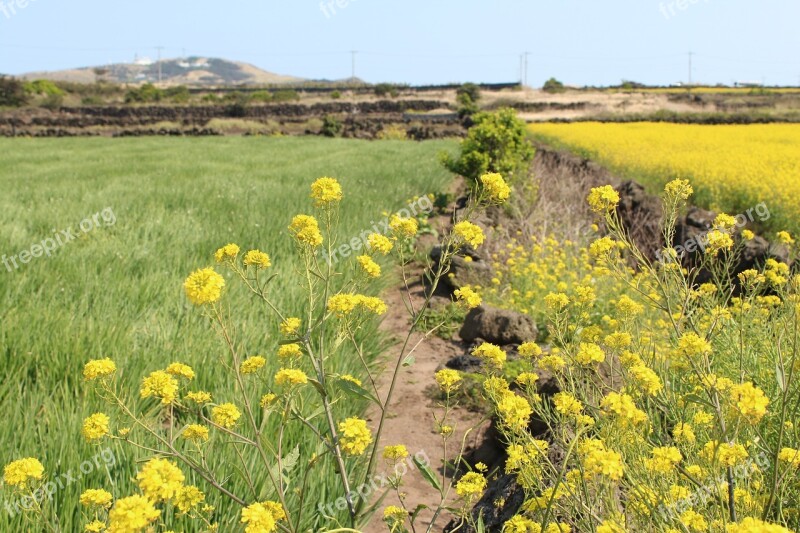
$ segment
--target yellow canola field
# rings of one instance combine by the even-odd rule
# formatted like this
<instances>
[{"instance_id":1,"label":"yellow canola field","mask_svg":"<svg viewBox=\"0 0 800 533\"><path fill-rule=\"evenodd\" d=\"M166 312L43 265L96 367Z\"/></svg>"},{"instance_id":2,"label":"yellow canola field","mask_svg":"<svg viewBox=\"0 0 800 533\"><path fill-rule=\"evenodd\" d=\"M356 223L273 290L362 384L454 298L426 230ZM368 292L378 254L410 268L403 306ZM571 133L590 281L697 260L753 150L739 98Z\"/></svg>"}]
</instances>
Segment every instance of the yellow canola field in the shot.
<instances>
[{"instance_id":1,"label":"yellow canola field","mask_svg":"<svg viewBox=\"0 0 800 533\"><path fill-rule=\"evenodd\" d=\"M737 214L762 202L767 204L772 215L768 223L771 229L800 230L800 124L732 125L694 125L663 123L605 123L585 122L565 124L540 123L528 126L535 135L567 146L593 158L623 176L639 180L650 186L659 188L674 178L690 179L696 191L695 203L731 214Z\"/></svg>"}]
</instances>

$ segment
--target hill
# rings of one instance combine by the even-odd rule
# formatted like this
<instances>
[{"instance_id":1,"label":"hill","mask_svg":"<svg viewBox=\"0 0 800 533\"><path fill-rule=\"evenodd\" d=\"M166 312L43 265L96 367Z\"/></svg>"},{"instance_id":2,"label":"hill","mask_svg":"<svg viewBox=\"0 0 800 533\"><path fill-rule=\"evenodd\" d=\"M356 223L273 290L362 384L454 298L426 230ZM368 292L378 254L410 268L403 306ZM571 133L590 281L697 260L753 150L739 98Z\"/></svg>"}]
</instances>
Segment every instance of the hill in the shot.
<instances>
[{"instance_id":1,"label":"hill","mask_svg":"<svg viewBox=\"0 0 800 533\"><path fill-rule=\"evenodd\" d=\"M101 79L105 81L119 83L133 83L158 82L160 69L161 83L168 85L210 86L253 85L278 84L304 81L300 78L271 73L249 64L216 58L191 57L187 58L168 59L157 62L144 59L129 64L125 63L112 64L100 67L88 67L56 71L31 72L20 76L26 79L41 79L85 83L91 83Z\"/></svg>"}]
</instances>

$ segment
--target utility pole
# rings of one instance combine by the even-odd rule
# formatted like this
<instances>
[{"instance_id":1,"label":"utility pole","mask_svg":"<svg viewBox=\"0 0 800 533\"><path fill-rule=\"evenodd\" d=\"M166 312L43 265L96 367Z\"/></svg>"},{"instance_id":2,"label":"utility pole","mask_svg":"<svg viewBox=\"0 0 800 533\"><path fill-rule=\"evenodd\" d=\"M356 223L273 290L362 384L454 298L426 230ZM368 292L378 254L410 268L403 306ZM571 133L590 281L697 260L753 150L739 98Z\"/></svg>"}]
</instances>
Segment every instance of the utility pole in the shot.
<instances>
[{"instance_id":1,"label":"utility pole","mask_svg":"<svg viewBox=\"0 0 800 533\"><path fill-rule=\"evenodd\" d=\"M356 57L357 51L354 50L350 52L351 54L352 63L351 80L355 82L356 74Z\"/></svg>"},{"instance_id":2,"label":"utility pole","mask_svg":"<svg viewBox=\"0 0 800 533\"><path fill-rule=\"evenodd\" d=\"M157 46L156 48L158 52L158 57L157 61L158 69L158 83L161 84L162 80L162 68L161 61L163 46Z\"/></svg>"},{"instance_id":3,"label":"utility pole","mask_svg":"<svg viewBox=\"0 0 800 533\"><path fill-rule=\"evenodd\" d=\"M519 73L519 79L520 85L523 85L524 81L524 54L520 54Z\"/></svg>"},{"instance_id":4,"label":"utility pole","mask_svg":"<svg viewBox=\"0 0 800 533\"><path fill-rule=\"evenodd\" d=\"M527 50L524 54L525 62L524 67L524 86L527 87L528 85L528 57L530 54Z\"/></svg>"},{"instance_id":5,"label":"utility pole","mask_svg":"<svg viewBox=\"0 0 800 533\"><path fill-rule=\"evenodd\" d=\"M691 86L692 84L692 59L694 54L690 51L688 54L688 85Z\"/></svg>"}]
</instances>

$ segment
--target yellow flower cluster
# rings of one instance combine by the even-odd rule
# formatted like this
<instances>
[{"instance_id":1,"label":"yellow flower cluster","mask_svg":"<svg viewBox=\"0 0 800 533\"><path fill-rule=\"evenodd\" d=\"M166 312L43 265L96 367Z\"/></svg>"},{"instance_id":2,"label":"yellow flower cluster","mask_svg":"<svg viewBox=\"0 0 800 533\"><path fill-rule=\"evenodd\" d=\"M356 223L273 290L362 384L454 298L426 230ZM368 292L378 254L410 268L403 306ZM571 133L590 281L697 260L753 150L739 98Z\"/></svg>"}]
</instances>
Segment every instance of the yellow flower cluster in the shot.
<instances>
[{"instance_id":1,"label":"yellow flower cluster","mask_svg":"<svg viewBox=\"0 0 800 533\"><path fill-rule=\"evenodd\" d=\"M81 432L87 441L90 442L101 439L109 433L109 425L110 419L105 413L95 413L84 420Z\"/></svg>"},{"instance_id":2,"label":"yellow flower cluster","mask_svg":"<svg viewBox=\"0 0 800 533\"><path fill-rule=\"evenodd\" d=\"M343 293L329 297L327 307L328 311L341 318L348 316L358 308L366 310L378 315L384 314L387 310L386 304L380 298L367 296L358 294Z\"/></svg>"},{"instance_id":3,"label":"yellow flower cluster","mask_svg":"<svg viewBox=\"0 0 800 533\"><path fill-rule=\"evenodd\" d=\"M321 177L311 184L311 197L315 202L315 207L322 208L329 207L341 201L343 197L342 189L340 184L336 179L328 177Z\"/></svg>"},{"instance_id":4,"label":"yellow flower cluster","mask_svg":"<svg viewBox=\"0 0 800 533\"><path fill-rule=\"evenodd\" d=\"M111 376L115 373L117 368L113 360L109 358L94 360L89 361L84 367L83 374L84 380L90 381Z\"/></svg>"},{"instance_id":5,"label":"yellow flower cluster","mask_svg":"<svg viewBox=\"0 0 800 533\"><path fill-rule=\"evenodd\" d=\"M224 246L220 248L215 252L214 257L217 263L221 263L227 261L234 261L238 255L240 251L240 249L238 245L232 243Z\"/></svg>"},{"instance_id":6,"label":"yellow flower cluster","mask_svg":"<svg viewBox=\"0 0 800 533\"><path fill-rule=\"evenodd\" d=\"M391 240L385 236L377 233L370 233L367 238L367 242L369 250L376 251L384 256L390 253L394 246Z\"/></svg>"},{"instance_id":7,"label":"yellow flower cluster","mask_svg":"<svg viewBox=\"0 0 800 533\"><path fill-rule=\"evenodd\" d=\"M86 489L80 496L79 500L82 505L86 507L90 507L94 506L102 508L108 508L112 505L113 498L112 494L105 490L101 489Z\"/></svg>"},{"instance_id":8,"label":"yellow flower cluster","mask_svg":"<svg viewBox=\"0 0 800 533\"><path fill-rule=\"evenodd\" d=\"M457 385L462 381L461 376L458 371L451 369L443 369L435 373L435 379L442 392L449 394L456 390Z\"/></svg>"},{"instance_id":9,"label":"yellow flower cluster","mask_svg":"<svg viewBox=\"0 0 800 533\"><path fill-rule=\"evenodd\" d=\"M168 501L175 497L183 486L183 483L185 479L184 475L178 467L167 459L153 458L144 465L136 476L137 483L145 496L152 501L156 502L163 501Z\"/></svg>"},{"instance_id":10,"label":"yellow flower cluster","mask_svg":"<svg viewBox=\"0 0 800 533\"><path fill-rule=\"evenodd\" d=\"M240 366L240 370L241 374L246 375L255 373L266 365L266 359L261 356L251 356L243 361Z\"/></svg>"},{"instance_id":11,"label":"yellow flower cluster","mask_svg":"<svg viewBox=\"0 0 800 533\"><path fill-rule=\"evenodd\" d=\"M456 485L456 492L458 496L467 500L470 501L481 495L486 488L488 483L486 478L481 474L477 472L469 472L460 478Z\"/></svg>"},{"instance_id":12,"label":"yellow flower cluster","mask_svg":"<svg viewBox=\"0 0 800 533\"><path fill-rule=\"evenodd\" d=\"M351 417L339 423L338 428L340 435L340 443L342 451L347 454L353 456L362 455L372 442L373 438L365 420L355 417Z\"/></svg>"},{"instance_id":13,"label":"yellow flower cluster","mask_svg":"<svg viewBox=\"0 0 800 533\"><path fill-rule=\"evenodd\" d=\"M488 173L481 176L480 179L484 192L490 201L496 203L502 203L509 199L511 190L510 188L501 175L497 173Z\"/></svg>"},{"instance_id":14,"label":"yellow flower cluster","mask_svg":"<svg viewBox=\"0 0 800 533\"><path fill-rule=\"evenodd\" d=\"M505 364L507 357L506 352L501 348L493 344L484 342L472 351L472 355L480 358L487 362L491 366L497 369L501 369Z\"/></svg>"},{"instance_id":15,"label":"yellow flower cluster","mask_svg":"<svg viewBox=\"0 0 800 533\"><path fill-rule=\"evenodd\" d=\"M484 234L480 227L468 221L463 221L454 225L453 231L459 242L463 242L469 244L472 248L477 249L485 240Z\"/></svg>"},{"instance_id":16,"label":"yellow flower cluster","mask_svg":"<svg viewBox=\"0 0 800 533\"><path fill-rule=\"evenodd\" d=\"M293 217L289 227L289 231L299 244L313 248L320 246L323 242L323 237L320 231L318 221L313 216L300 214Z\"/></svg>"},{"instance_id":17,"label":"yellow flower cluster","mask_svg":"<svg viewBox=\"0 0 800 533\"><path fill-rule=\"evenodd\" d=\"M362 270L368 277L373 278L379 278L381 275L381 267L369 256L367 255L357 256L357 261Z\"/></svg>"},{"instance_id":18,"label":"yellow flower cluster","mask_svg":"<svg viewBox=\"0 0 800 533\"><path fill-rule=\"evenodd\" d=\"M38 459L32 458L25 458L23 459L15 460L4 467L4 474L3 478L5 483L11 486L16 486L23 487L33 480L41 480L44 473L44 467Z\"/></svg>"},{"instance_id":19,"label":"yellow flower cluster","mask_svg":"<svg viewBox=\"0 0 800 533\"><path fill-rule=\"evenodd\" d=\"M285 520L286 516L285 512L279 503L270 501L258 502L245 507L242 511L241 523L246 524L245 533L272 533L278 530L278 522Z\"/></svg>"},{"instance_id":20,"label":"yellow flower cluster","mask_svg":"<svg viewBox=\"0 0 800 533\"><path fill-rule=\"evenodd\" d=\"M260 270L268 268L272 265L271 260L268 254L258 250L250 250L245 254L243 263L247 266L254 266Z\"/></svg>"},{"instance_id":21,"label":"yellow flower cluster","mask_svg":"<svg viewBox=\"0 0 800 533\"><path fill-rule=\"evenodd\" d=\"M395 214L390 217L389 224L394 236L400 239L414 237L417 233L419 229L419 223L415 218L407 217L401 217Z\"/></svg>"},{"instance_id":22,"label":"yellow flower cluster","mask_svg":"<svg viewBox=\"0 0 800 533\"><path fill-rule=\"evenodd\" d=\"M606 185L604 186L592 188L588 197L588 202L591 209L597 213L605 213L615 209L620 200L619 194L611 185Z\"/></svg>"},{"instance_id":23,"label":"yellow flower cluster","mask_svg":"<svg viewBox=\"0 0 800 533\"><path fill-rule=\"evenodd\" d=\"M153 372L143 380L140 390L140 394L141 398L155 397L161 399L161 403L165 405L173 403L177 395L179 386L177 380L165 371L158 370Z\"/></svg>"},{"instance_id":24,"label":"yellow flower cluster","mask_svg":"<svg viewBox=\"0 0 800 533\"><path fill-rule=\"evenodd\" d=\"M300 328L302 323L300 318L293 317L289 317L284 320L280 325L280 331L283 336L288 337L296 335Z\"/></svg>"},{"instance_id":25,"label":"yellow flower cluster","mask_svg":"<svg viewBox=\"0 0 800 533\"><path fill-rule=\"evenodd\" d=\"M212 419L214 423L221 427L229 429L235 426L238 420L241 416L241 413L235 405L231 403L224 403L216 406L212 408Z\"/></svg>"},{"instance_id":26,"label":"yellow flower cluster","mask_svg":"<svg viewBox=\"0 0 800 533\"><path fill-rule=\"evenodd\" d=\"M213 303L219 300L222 290L225 285L225 281L223 277L211 268L204 268L195 271L188 276L184 283L184 289L187 296L192 303L199 306Z\"/></svg>"},{"instance_id":27,"label":"yellow flower cluster","mask_svg":"<svg viewBox=\"0 0 800 533\"><path fill-rule=\"evenodd\" d=\"M301 369L281 368L275 375L274 380L277 386L283 386L287 385L289 386L300 385L308 383L308 377Z\"/></svg>"},{"instance_id":28,"label":"yellow flower cluster","mask_svg":"<svg viewBox=\"0 0 800 533\"><path fill-rule=\"evenodd\" d=\"M454 293L458 302L462 303L467 309L473 309L479 307L482 302L480 295L468 285L455 290Z\"/></svg>"}]
</instances>

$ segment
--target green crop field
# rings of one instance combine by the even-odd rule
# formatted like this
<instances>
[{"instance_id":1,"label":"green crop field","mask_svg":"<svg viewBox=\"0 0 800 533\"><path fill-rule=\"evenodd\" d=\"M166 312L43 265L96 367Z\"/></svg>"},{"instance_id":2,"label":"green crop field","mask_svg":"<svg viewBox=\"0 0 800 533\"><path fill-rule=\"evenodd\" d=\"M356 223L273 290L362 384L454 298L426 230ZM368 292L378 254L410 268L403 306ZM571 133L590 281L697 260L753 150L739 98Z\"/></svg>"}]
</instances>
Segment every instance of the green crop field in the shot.
<instances>
[{"instance_id":1,"label":"green crop field","mask_svg":"<svg viewBox=\"0 0 800 533\"><path fill-rule=\"evenodd\" d=\"M92 447L79 434L83 419L104 406L80 375L87 360L109 356L117 363L120 388L135 406L145 405L137 398L141 377L174 361L186 362L198 372L193 388L211 391L220 402L232 392L221 387L219 359L226 349L207 318L187 302L181 286L189 271L213 264L213 251L231 241L245 249L258 248L270 254L280 287L277 303L292 313L301 290L291 276L298 263L286 228L294 214L309 211L308 185L323 174L338 177L345 191L341 219L341 235L356 235L391 210L399 209L412 197L443 190L451 177L438 163L437 152L456 146L450 142L372 142L302 138L139 138L127 139L0 140L0 298L0 369L4 377L0 386L0 446L3 465L20 457L36 456L43 462L49 480L56 482L53 504L63 531L78 531L82 526L78 497L83 489L101 487L120 495L131 493L135 461L149 456L117 441ZM239 284L231 283L227 300L240 344L248 354L264 354L271 361L279 339L274 338L277 326ZM322 478L309 484L308 501L326 501L338 496L335 479ZM20 531L23 523L16 502L5 499L0 517L0 531ZM217 506L221 532L237 518L236 509L208 490L210 503ZM364 331L366 352L372 357L379 351L381 339ZM338 371L359 374L357 362L344 358L333 363ZM210 457L215 464L237 462L229 446L230 457ZM256 480L256 493L267 489L263 480ZM247 494L247 487L229 486L232 491ZM116 430L117 413L109 413ZM333 472L333 468L319 468L313 472Z\"/></svg>"}]
</instances>

